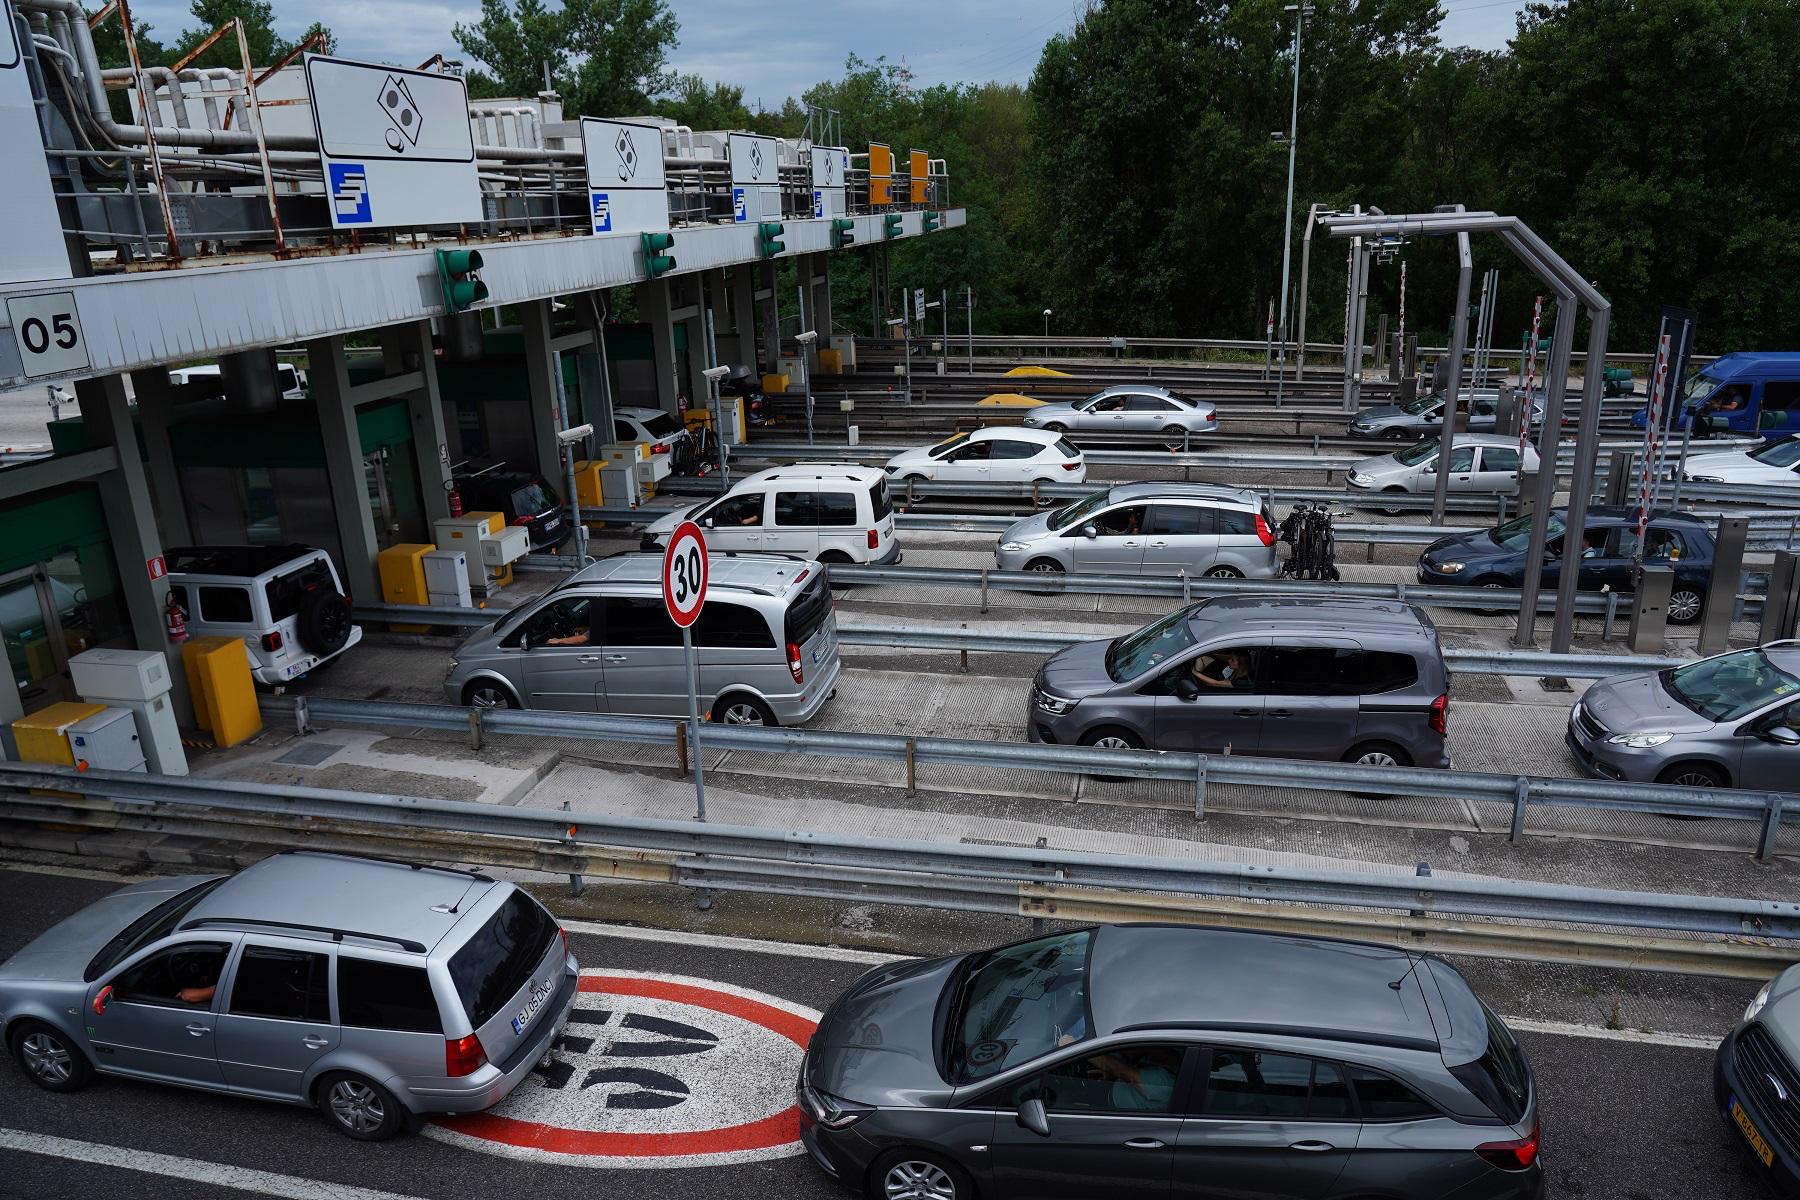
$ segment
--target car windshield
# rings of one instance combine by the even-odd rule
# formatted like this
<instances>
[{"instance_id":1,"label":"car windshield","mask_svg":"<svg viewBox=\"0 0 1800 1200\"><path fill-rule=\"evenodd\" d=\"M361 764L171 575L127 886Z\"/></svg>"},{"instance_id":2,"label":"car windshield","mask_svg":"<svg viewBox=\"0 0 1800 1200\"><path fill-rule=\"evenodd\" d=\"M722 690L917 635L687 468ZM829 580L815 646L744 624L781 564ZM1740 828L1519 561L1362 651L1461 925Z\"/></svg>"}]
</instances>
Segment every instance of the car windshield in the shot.
<instances>
[{"instance_id":1,"label":"car windshield","mask_svg":"<svg viewBox=\"0 0 1800 1200\"><path fill-rule=\"evenodd\" d=\"M1421 413L1440 403L1443 399L1440 393L1430 393L1417 397L1401 406L1403 411L1409 414L1416 415Z\"/></svg>"},{"instance_id":2,"label":"car windshield","mask_svg":"<svg viewBox=\"0 0 1800 1200\"><path fill-rule=\"evenodd\" d=\"M1697 404L1721 385L1721 381L1703 371L1698 371L1689 377L1682 387L1680 397L1683 408Z\"/></svg>"},{"instance_id":3,"label":"car windshield","mask_svg":"<svg viewBox=\"0 0 1800 1200\"><path fill-rule=\"evenodd\" d=\"M641 423L648 434L658 440L678 435L683 432L683 427L679 424L667 413L658 413L645 419Z\"/></svg>"},{"instance_id":4,"label":"car windshield","mask_svg":"<svg viewBox=\"0 0 1800 1200\"><path fill-rule=\"evenodd\" d=\"M1800 438L1768 444L1755 451L1751 452L1750 457L1766 466L1778 468L1788 468L1800 461Z\"/></svg>"},{"instance_id":5,"label":"car windshield","mask_svg":"<svg viewBox=\"0 0 1800 1200\"><path fill-rule=\"evenodd\" d=\"M197 904L226 880L224 876L202 882L164 901L128 925L110 940L90 962L84 973L84 980L91 982L139 949L168 935Z\"/></svg>"},{"instance_id":6,"label":"car windshield","mask_svg":"<svg viewBox=\"0 0 1800 1200\"><path fill-rule=\"evenodd\" d=\"M966 431L955 435L948 439L930 448L929 453L933 458L939 458L968 441L970 436Z\"/></svg>"},{"instance_id":7,"label":"car windshield","mask_svg":"<svg viewBox=\"0 0 1800 1200\"><path fill-rule=\"evenodd\" d=\"M1053 511L1047 516L1050 529L1060 531L1069 527L1091 515L1106 504L1110 497L1110 489L1098 491Z\"/></svg>"},{"instance_id":8,"label":"car windshield","mask_svg":"<svg viewBox=\"0 0 1800 1200\"><path fill-rule=\"evenodd\" d=\"M1105 664L1109 677L1117 683L1138 677L1174 655L1194 645L1195 639L1189 625L1190 609L1179 609L1158 621L1131 634L1114 640L1107 650Z\"/></svg>"},{"instance_id":9,"label":"car windshield","mask_svg":"<svg viewBox=\"0 0 1800 1200\"><path fill-rule=\"evenodd\" d=\"M1424 440L1411 447L1396 453L1394 457L1400 463L1409 466L1414 466L1436 457L1439 447L1439 439L1434 438Z\"/></svg>"},{"instance_id":10,"label":"car windshield","mask_svg":"<svg viewBox=\"0 0 1800 1200\"><path fill-rule=\"evenodd\" d=\"M1800 679L1777 667L1761 649L1750 649L1662 671L1659 676L1666 691L1688 708L1714 722L1723 722L1738 719L1779 699L1800 693Z\"/></svg>"},{"instance_id":11,"label":"car windshield","mask_svg":"<svg viewBox=\"0 0 1800 1200\"><path fill-rule=\"evenodd\" d=\"M1093 930L1077 930L998 949L969 958L955 979L946 1025L945 1063L947 1077L960 1085L986 1078L1063 1046L1093 1036L1087 1009L1086 971Z\"/></svg>"},{"instance_id":12,"label":"car windshield","mask_svg":"<svg viewBox=\"0 0 1800 1200\"><path fill-rule=\"evenodd\" d=\"M1531 533L1532 516L1525 516L1517 518L1489 531L1488 536L1496 544L1513 551L1523 551L1528 547ZM1565 528L1561 515L1554 511L1548 516L1546 540L1551 540L1561 535Z\"/></svg>"}]
</instances>

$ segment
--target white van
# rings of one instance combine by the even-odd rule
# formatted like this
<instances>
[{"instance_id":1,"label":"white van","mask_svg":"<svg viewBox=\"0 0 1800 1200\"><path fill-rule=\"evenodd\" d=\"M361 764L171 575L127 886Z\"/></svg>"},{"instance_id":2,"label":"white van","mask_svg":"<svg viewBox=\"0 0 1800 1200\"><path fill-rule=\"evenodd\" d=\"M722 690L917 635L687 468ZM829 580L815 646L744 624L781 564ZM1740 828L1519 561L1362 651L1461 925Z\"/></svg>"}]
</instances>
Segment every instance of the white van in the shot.
<instances>
[{"instance_id":1,"label":"white van","mask_svg":"<svg viewBox=\"0 0 1800 1200\"><path fill-rule=\"evenodd\" d=\"M646 527L642 543L645 550L660 550L679 523L691 519L702 526L709 550L791 554L824 562L892 565L902 560L884 471L874 467L826 463L772 468L743 478L723 496L673 512Z\"/></svg>"}]
</instances>

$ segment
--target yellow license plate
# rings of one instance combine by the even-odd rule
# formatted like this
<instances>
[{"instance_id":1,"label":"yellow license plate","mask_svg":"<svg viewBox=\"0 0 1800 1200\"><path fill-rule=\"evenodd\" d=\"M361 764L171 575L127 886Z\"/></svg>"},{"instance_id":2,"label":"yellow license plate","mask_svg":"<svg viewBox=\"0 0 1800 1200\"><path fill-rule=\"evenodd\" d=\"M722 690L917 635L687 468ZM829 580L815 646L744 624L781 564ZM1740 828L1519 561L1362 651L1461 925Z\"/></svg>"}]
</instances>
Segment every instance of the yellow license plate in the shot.
<instances>
[{"instance_id":1,"label":"yellow license plate","mask_svg":"<svg viewBox=\"0 0 1800 1200\"><path fill-rule=\"evenodd\" d=\"M1754 1124L1740 1103L1733 1097L1731 1101L1731 1112L1734 1120L1755 1154L1765 1167L1772 1166L1773 1154L1772 1149L1756 1128Z\"/></svg>"}]
</instances>

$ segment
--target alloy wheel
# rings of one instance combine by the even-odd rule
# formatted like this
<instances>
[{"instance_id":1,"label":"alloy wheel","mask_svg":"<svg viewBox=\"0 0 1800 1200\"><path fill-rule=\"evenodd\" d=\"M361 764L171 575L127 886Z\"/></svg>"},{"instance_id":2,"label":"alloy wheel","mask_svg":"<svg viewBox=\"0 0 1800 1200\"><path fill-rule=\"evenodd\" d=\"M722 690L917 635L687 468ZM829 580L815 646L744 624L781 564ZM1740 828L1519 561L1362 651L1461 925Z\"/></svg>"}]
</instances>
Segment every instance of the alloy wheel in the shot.
<instances>
[{"instance_id":1,"label":"alloy wheel","mask_svg":"<svg viewBox=\"0 0 1800 1200\"><path fill-rule=\"evenodd\" d=\"M1699 615L1702 601L1698 593L1690 589L1681 589L1672 593L1668 602L1667 613L1669 619L1677 623L1686 623L1695 620Z\"/></svg>"},{"instance_id":2,"label":"alloy wheel","mask_svg":"<svg viewBox=\"0 0 1800 1200\"><path fill-rule=\"evenodd\" d=\"M59 1039L47 1032L37 1031L26 1035L21 1044L25 1065L28 1071L37 1078L51 1084L67 1084L73 1076L72 1055Z\"/></svg>"},{"instance_id":3,"label":"alloy wheel","mask_svg":"<svg viewBox=\"0 0 1800 1200\"><path fill-rule=\"evenodd\" d=\"M751 703L740 701L728 705L722 714L724 724L746 726L761 726L765 724L761 712Z\"/></svg>"},{"instance_id":4,"label":"alloy wheel","mask_svg":"<svg viewBox=\"0 0 1800 1200\"><path fill-rule=\"evenodd\" d=\"M334 1118L343 1126L358 1133L371 1133L380 1127L386 1119L385 1107L380 1097L370 1085L351 1079L341 1079L334 1084L329 1095L329 1105Z\"/></svg>"},{"instance_id":5,"label":"alloy wheel","mask_svg":"<svg viewBox=\"0 0 1800 1200\"><path fill-rule=\"evenodd\" d=\"M956 1187L949 1174L936 1164L920 1160L902 1160L889 1169L884 1180L884 1194L887 1200L957 1200Z\"/></svg>"},{"instance_id":6,"label":"alloy wheel","mask_svg":"<svg viewBox=\"0 0 1800 1200\"><path fill-rule=\"evenodd\" d=\"M1709 772L1696 768L1679 771L1667 781L1675 786L1706 788L1717 788L1720 782Z\"/></svg>"},{"instance_id":7,"label":"alloy wheel","mask_svg":"<svg viewBox=\"0 0 1800 1200\"><path fill-rule=\"evenodd\" d=\"M1381 767L1390 767L1399 765L1394 756L1386 751L1378 750L1372 750L1365 753L1356 759L1356 764Z\"/></svg>"},{"instance_id":8,"label":"alloy wheel","mask_svg":"<svg viewBox=\"0 0 1800 1200\"><path fill-rule=\"evenodd\" d=\"M1095 748L1128 750L1135 748L1130 741L1119 735L1108 735L1096 739L1092 744Z\"/></svg>"},{"instance_id":9,"label":"alloy wheel","mask_svg":"<svg viewBox=\"0 0 1800 1200\"><path fill-rule=\"evenodd\" d=\"M476 689L470 695L471 707L482 710L503 709L509 706L508 697L498 687L484 686Z\"/></svg>"}]
</instances>

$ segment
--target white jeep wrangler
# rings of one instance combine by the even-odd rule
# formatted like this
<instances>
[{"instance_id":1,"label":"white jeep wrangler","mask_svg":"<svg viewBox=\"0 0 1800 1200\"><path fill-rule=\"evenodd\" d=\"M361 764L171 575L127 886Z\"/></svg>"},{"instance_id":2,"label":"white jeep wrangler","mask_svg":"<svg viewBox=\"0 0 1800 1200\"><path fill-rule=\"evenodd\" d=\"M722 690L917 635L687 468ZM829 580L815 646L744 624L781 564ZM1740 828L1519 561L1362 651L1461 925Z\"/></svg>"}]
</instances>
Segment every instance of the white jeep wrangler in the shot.
<instances>
[{"instance_id":1,"label":"white jeep wrangler","mask_svg":"<svg viewBox=\"0 0 1800 1200\"><path fill-rule=\"evenodd\" d=\"M281 685L324 665L361 640L362 632L352 619L351 608L329 556L321 550L301 545L279 546L213 546L173 548L166 553L172 596L185 613L190 636L240 636L246 644L254 678L262 684Z\"/></svg>"}]
</instances>

